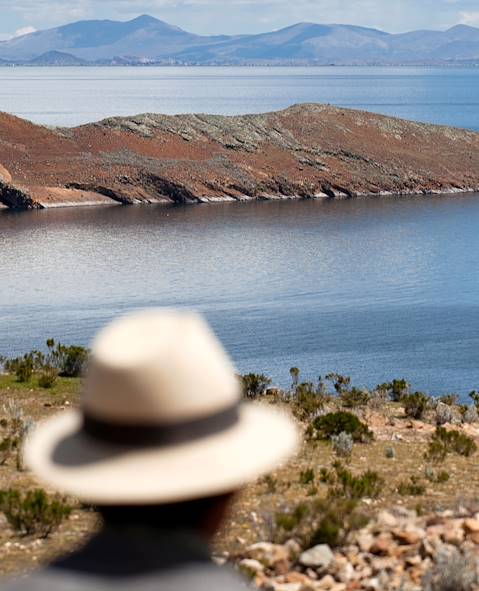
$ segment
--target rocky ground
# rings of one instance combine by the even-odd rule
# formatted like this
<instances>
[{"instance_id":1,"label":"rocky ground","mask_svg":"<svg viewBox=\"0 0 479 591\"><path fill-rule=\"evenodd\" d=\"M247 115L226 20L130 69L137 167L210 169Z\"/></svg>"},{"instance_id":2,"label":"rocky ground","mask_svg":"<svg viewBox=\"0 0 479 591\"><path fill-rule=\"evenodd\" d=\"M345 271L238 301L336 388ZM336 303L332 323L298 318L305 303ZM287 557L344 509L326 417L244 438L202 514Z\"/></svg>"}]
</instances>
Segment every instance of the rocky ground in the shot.
<instances>
[{"instance_id":1,"label":"rocky ground","mask_svg":"<svg viewBox=\"0 0 479 591\"><path fill-rule=\"evenodd\" d=\"M0 112L0 205L20 209L116 203L198 203L231 200L306 198L345 198L368 194L419 194L479 191L479 134L459 129L414 123L364 112L313 104L295 106L280 112L230 117L205 115L168 116L149 114L126 118L115 118L71 129L46 128Z\"/></svg>"},{"instance_id":2,"label":"rocky ground","mask_svg":"<svg viewBox=\"0 0 479 591\"><path fill-rule=\"evenodd\" d=\"M266 395L256 396L252 404L273 404L294 415L304 433L303 447L295 458L272 474L250 485L240 494L228 520L215 543L215 559L220 563L228 562L244 574L252 586L268 591L347 591L360 590L379 591L392 589L442 591L479 589L479 473L476 467L478 452L474 448L470 455L450 453L438 463L425 456L438 424L463 434L479 444L479 417L474 405L460 405L453 396L428 402L419 420L407 415L404 403L388 401L387 390L374 390L362 399L365 392L346 386L341 395L326 393L323 386L320 394L304 395L311 388L298 385L296 394L272 390ZM99 526L94 511L71 499L75 511L48 539L17 535L0 513L0 574L21 575L77 547ZM20 408L22 416L37 420L78 404L79 380L62 379L50 390L40 388L35 376L26 384L17 383L14 376L0 376L0 430ZM308 431L316 417L340 410L350 412L366 424L375 436L371 441L354 443L349 457L341 457L330 441L316 440ZM352 498L338 493L331 499L331 474L338 459L357 477L369 470L379 475L380 483L373 491L356 493L354 506L348 504ZM15 488L26 490L39 486L30 472L19 469L14 456L8 456L0 467L0 489ZM334 542L312 542L311 534L318 524L317 511L324 511L324 501L335 519L338 515L340 530L349 519L348 531ZM279 516L294 516L299 505L311 508L292 524L280 526ZM310 404L322 398L321 410ZM353 523L351 516L359 512L362 518Z\"/></svg>"}]
</instances>

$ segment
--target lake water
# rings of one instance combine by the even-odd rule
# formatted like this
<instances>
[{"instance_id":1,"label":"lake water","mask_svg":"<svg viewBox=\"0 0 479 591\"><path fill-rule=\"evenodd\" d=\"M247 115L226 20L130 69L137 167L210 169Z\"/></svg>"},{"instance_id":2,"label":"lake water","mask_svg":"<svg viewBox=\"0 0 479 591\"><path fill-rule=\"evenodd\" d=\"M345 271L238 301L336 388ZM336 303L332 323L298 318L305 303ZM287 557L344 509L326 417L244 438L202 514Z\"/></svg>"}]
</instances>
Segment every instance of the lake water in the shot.
<instances>
[{"instance_id":1,"label":"lake water","mask_svg":"<svg viewBox=\"0 0 479 591\"><path fill-rule=\"evenodd\" d=\"M282 384L289 384L289 368L294 365L302 368L304 378L315 380L319 374L335 370L352 375L356 383L371 385L396 377L407 377L417 387L434 393L457 392L464 394L479 386L479 195L454 197L382 198L332 202L286 202L207 205L178 208L160 206L69 209L21 213L0 212L1 285L0 292L0 354L14 354L39 346L50 336L71 343L87 343L98 327L127 310L153 306L181 306L202 310L210 320L242 371L265 371Z\"/></svg>"},{"instance_id":2,"label":"lake water","mask_svg":"<svg viewBox=\"0 0 479 591\"><path fill-rule=\"evenodd\" d=\"M288 384L290 366L300 366L308 380L333 369L352 375L359 384L372 385L394 377L405 377L429 392L466 392L479 386L479 199L478 195L440 198L396 198L324 203L312 202L239 204L177 208L153 207L116 207L22 213L0 212L0 354L15 354L41 345L47 337L86 344L97 329L120 312L155 305L192 307L206 313L242 371L265 371L281 384ZM442 68L0 68L0 108L40 123L69 126L116 115L152 111L168 113L201 112L229 114L275 110L300 102L325 102L423 121L479 129L479 69Z\"/></svg>"},{"instance_id":3,"label":"lake water","mask_svg":"<svg viewBox=\"0 0 479 591\"><path fill-rule=\"evenodd\" d=\"M101 119L113 115L130 115L142 112L182 113L199 112L226 114L261 112L279 109L301 102L324 102L346 107L363 109L414 120L479 129L479 68L371 67L259 68L204 67L122 68L74 67L70 68L0 68L0 109L40 123L69 126Z\"/></svg>"}]
</instances>

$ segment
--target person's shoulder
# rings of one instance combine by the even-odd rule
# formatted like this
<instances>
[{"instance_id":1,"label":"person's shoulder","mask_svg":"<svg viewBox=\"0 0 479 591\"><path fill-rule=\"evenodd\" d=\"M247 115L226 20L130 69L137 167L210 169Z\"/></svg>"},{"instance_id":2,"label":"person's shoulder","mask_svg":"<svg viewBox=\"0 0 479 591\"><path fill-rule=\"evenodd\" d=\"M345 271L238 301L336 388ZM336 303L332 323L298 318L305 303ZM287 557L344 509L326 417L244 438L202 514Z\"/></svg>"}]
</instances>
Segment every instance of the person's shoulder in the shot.
<instances>
[{"instance_id":1,"label":"person's shoulder","mask_svg":"<svg viewBox=\"0 0 479 591\"><path fill-rule=\"evenodd\" d=\"M52 568L38 572L29 577L0 585L0 591L109 591L134 588L138 591L156 591L160 588L164 591L189 591L193 589L197 591L245 591L247 584L231 569L218 567L212 564L196 564L187 566L181 569L174 569L127 577L109 577L95 576L59 570Z\"/></svg>"}]
</instances>

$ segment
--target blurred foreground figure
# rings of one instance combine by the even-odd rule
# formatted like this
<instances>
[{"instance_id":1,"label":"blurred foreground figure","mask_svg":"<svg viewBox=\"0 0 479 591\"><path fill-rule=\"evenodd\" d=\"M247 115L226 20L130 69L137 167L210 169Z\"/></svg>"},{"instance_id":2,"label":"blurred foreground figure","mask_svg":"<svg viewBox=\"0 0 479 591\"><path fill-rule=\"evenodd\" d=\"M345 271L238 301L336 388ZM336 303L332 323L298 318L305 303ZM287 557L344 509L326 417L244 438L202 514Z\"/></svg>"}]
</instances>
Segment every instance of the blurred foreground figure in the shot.
<instances>
[{"instance_id":1,"label":"blurred foreground figure","mask_svg":"<svg viewBox=\"0 0 479 591\"><path fill-rule=\"evenodd\" d=\"M55 488L96 506L104 518L104 528L84 549L26 580L10 585L10 589L40 591L104 589L125 589L165 591L223 591L244 589L244 584L229 571L211 564L208 544L223 520L230 497L247 482L270 470L294 451L297 440L296 431L289 419L267 408L241 404L239 387L234 368L220 344L202 318L193 314L170 311L150 311L126 317L115 322L100 333L94 343L80 411L67 411L43 423L30 437L26 449L26 462L40 479Z\"/></svg>"}]
</instances>

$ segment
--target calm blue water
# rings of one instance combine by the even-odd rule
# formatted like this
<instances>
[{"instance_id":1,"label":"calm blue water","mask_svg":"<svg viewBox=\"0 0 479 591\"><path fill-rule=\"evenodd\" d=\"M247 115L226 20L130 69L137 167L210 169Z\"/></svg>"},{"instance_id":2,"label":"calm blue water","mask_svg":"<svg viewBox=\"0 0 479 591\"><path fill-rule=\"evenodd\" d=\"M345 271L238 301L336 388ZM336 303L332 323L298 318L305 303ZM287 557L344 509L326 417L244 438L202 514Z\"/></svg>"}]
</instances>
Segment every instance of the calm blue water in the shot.
<instances>
[{"instance_id":1,"label":"calm blue water","mask_svg":"<svg viewBox=\"0 0 479 591\"><path fill-rule=\"evenodd\" d=\"M260 203L176 208L154 207L125 208L117 207L23 213L0 212L0 354L14 354L41 345L47 337L86 344L97 329L120 312L154 305L185 306L205 312L242 371L265 371L281 384L289 383L288 367L299 365L306 380L333 370L351 374L357 383L371 386L394 377L406 377L417 387L434 393L457 392L464 394L479 386L479 195L462 197L375 199L330 203ZM230 114L280 109L299 102L325 102L412 119L479 129L479 69L399 68L0 68L0 108L37 122L55 125L74 125L110 116L152 111L168 113L199 112Z\"/></svg>"},{"instance_id":2,"label":"calm blue water","mask_svg":"<svg viewBox=\"0 0 479 591\"><path fill-rule=\"evenodd\" d=\"M0 109L44 124L69 126L101 119L113 115L129 115L141 112L156 112L169 113L200 112L230 114L276 110L301 102L324 102L346 107L363 109L415 120L479 129L479 69L407 67L386 68L380 67L260 68L203 67L166 68L0 68Z\"/></svg>"},{"instance_id":3,"label":"calm blue water","mask_svg":"<svg viewBox=\"0 0 479 591\"><path fill-rule=\"evenodd\" d=\"M14 354L40 345L50 336L69 342L87 343L97 329L120 312L151 306L183 306L204 311L242 371L265 371L282 384L289 384L289 367L299 366L308 380L333 369L352 375L357 384L373 385L395 377L407 377L417 387L433 393L457 392L465 394L479 385L479 195L458 197L382 198L323 203L303 202L227 204L172 208L159 206L70 209L22 213L0 212L0 251L2 255L0 286L0 354Z\"/></svg>"}]
</instances>

